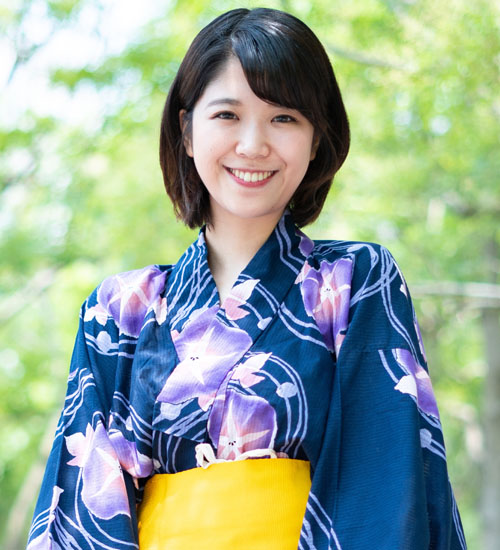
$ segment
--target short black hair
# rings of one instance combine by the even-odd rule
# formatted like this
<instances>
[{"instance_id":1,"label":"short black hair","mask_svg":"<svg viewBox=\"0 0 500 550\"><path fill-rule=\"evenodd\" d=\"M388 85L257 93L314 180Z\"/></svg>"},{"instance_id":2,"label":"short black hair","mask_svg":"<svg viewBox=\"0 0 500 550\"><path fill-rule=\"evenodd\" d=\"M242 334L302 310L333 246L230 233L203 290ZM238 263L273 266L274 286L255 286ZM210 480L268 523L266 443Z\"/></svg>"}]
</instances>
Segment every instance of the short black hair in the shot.
<instances>
[{"instance_id":1,"label":"short black hair","mask_svg":"<svg viewBox=\"0 0 500 550\"><path fill-rule=\"evenodd\" d=\"M299 186L292 197L289 207L296 225L303 226L315 220L320 213L335 174L343 163L348 153L350 142L349 123L338 85L329 58L317 37L302 21L292 15L279 10L264 8L250 9L235 9L219 16L200 31L187 51L168 93L162 116L160 138L160 161L166 190L172 201L177 215L190 227L194 228L210 222L210 204L208 192L199 177L193 159L187 155L184 145L184 136L190 136L193 109L209 83L217 77L229 59L234 56L239 60L250 87L258 97L270 103L298 110L312 123L318 143L316 154ZM186 110L182 129L179 119L180 110Z\"/></svg>"}]
</instances>

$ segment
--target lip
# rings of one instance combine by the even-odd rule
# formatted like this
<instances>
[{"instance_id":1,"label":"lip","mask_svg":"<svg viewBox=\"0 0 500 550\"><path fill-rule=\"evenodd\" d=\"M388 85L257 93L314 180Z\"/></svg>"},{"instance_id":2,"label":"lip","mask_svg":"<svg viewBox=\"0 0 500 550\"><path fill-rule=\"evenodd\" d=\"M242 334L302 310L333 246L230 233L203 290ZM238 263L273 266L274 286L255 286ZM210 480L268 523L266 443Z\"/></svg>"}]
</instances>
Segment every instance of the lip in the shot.
<instances>
[{"instance_id":1,"label":"lip","mask_svg":"<svg viewBox=\"0 0 500 550\"><path fill-rule=\"evenodd\" d=\"M224 166L225 170L234 181L240 185L249 188L256 188L261 187L267 184L274 176L277 172L277 170L266 170L272 172L271 176L262 180L253 182L248 182L239 178L234 174L231 171L228 167ZM264 170L249 169L231 168L234 170L238 170L253 173L266 171Z\"/></svg>"}]
</instances>

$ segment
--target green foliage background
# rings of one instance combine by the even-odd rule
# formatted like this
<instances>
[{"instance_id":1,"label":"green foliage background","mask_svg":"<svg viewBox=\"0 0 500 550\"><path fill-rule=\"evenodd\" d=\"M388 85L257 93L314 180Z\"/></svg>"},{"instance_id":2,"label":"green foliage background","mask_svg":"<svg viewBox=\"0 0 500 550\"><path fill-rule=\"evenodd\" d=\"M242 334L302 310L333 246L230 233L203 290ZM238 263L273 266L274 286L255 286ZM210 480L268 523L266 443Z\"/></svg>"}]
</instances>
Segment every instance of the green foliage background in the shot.
<instances>
[{"instance_id":1,"label":"green foliage background","mask_svg":"<svg viewBox=\"0 0 500 550\"><path fill-rule=\"evenodd\" d=\"M159 122L166 92L188 44L201 27L219 13L235 7L262 5L252 2L186 0L156 1L156 16L136 30L119 52L107 50L98 25L92 31L104 46L99 60L86 63L52 63L47 75L48 91L75 98L73 109L80 109L79 99L92 92L102 103L98 118L77 122L56 114L43 114L27 105L9 122L0 117L0 492L0 533L22 549L47 445L64 395L67 371L80 305L88 294L106 275L155 263L174 263L195 235L176 221L163 189L157 157ZM401 265L410 286L439 281L498 283L500 259L485 252L500 243L499 137L500 11L498 4L484 0L361 0L346 2L334 0L282 0L264 4L292 12L313 27L331 55L352 125L352 150L339 174L322 216L307 232L314 237L380 241L389 247ZM444 426L450 472L471 549L480 548L479 492L483 451L480 418L485 359L478 304L465 298L431 296L417 291L415 299ZM0 3L0 34L10 40L17 53L12 79L0 93L1 108L9 110L8 91L21 71L32 65L58 32L77 29L88 10L105 15L109 0L20 0ZM32 41L27 22L36 8L51 30L43 41ZM140 10L140 3L125 3L123 10Z\"/></svg>"}]
</instances>

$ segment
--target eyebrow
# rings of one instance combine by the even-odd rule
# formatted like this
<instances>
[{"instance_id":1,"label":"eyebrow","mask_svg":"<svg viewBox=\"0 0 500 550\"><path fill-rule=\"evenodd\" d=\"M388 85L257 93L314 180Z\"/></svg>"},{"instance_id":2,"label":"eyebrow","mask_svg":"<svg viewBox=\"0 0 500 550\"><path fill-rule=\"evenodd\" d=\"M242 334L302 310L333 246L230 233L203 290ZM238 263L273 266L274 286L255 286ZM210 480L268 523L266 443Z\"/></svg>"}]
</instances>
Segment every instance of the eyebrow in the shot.
<instances>
[{"instance_id":1,"label":"eyebrow","mask_svg":"<svg viewBox=\"0 0 500 550\"><path fill-rule=\"evenodd\" d=\"M241 102L238 100L233 98L219 98L213 100L207 104L206 108L210 107L215 105L226 104L237 106L241 106Z\"/></svg>"}]
</instances>

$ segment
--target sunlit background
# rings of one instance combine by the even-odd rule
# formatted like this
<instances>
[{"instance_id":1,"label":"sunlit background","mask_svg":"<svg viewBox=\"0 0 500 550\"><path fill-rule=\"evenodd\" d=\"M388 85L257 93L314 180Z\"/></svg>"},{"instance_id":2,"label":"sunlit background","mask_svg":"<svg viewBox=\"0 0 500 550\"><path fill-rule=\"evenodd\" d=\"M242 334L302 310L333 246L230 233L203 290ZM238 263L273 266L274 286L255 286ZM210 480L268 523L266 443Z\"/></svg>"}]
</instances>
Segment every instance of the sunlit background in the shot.
<instances>
[{"instance_id":1,"label":"sunlit background","mask_svg":"<svg viewBox=\"0 0 500 550\"><path fill-rule=\"evenodd\" d=\"M228 8L263 4L227 1L175 0L0 0L0 495L0 546L8 550L22 550L65 389L67 373L81 302L106 275L151 264L174 262L195 236L175 220L163 187L157 156L159 121L166 92L189 42L203 25ZM449 469L471 550L499 550L500 528L500 8L498 2L455 0L288 0L264 3L296 14L314 29L330 53L350 117L353 136L351 154L336 180L322 217L306 231L311 237L378 241L389 247L400 264L413 293L440 408L448 452Z\"/></svg>"}]
</instances>

